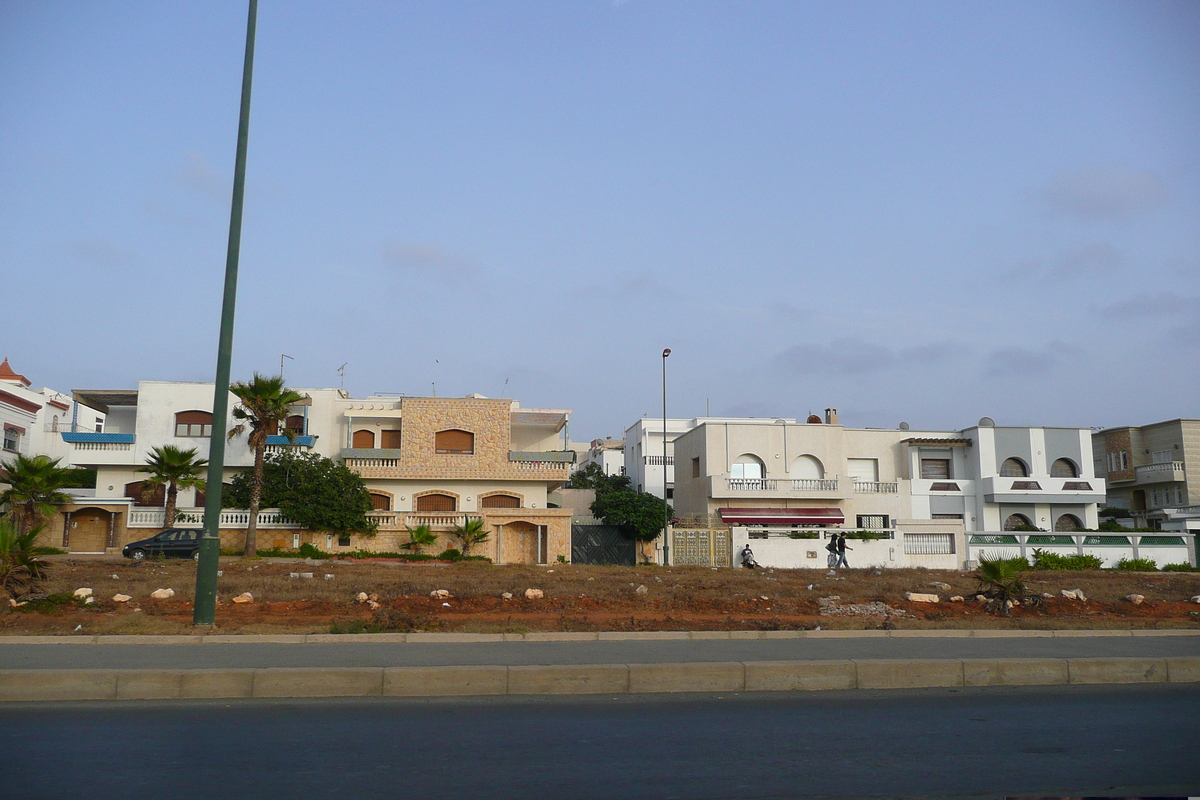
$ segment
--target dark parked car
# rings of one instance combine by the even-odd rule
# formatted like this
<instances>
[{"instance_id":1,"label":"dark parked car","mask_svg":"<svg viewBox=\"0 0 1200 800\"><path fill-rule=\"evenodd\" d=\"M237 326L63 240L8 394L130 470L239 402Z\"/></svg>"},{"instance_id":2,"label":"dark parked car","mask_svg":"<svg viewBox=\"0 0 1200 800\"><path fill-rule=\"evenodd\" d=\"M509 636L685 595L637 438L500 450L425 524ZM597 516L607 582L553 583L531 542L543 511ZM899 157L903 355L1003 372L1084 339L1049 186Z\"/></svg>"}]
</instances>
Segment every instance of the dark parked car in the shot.
<instances>
[{"instance_id":1,"label":"dark parked car","mask_svg":"<svg viewBox=\"0 0 1200 800\"><path fill-rule=\"evenodd\" d=\"M164 531L150 538L128 544L123 549L123 556L137 560L141 560L147 557L181 557L198 559L201 530L172 528Z\"/></svg>"}]
</instances>

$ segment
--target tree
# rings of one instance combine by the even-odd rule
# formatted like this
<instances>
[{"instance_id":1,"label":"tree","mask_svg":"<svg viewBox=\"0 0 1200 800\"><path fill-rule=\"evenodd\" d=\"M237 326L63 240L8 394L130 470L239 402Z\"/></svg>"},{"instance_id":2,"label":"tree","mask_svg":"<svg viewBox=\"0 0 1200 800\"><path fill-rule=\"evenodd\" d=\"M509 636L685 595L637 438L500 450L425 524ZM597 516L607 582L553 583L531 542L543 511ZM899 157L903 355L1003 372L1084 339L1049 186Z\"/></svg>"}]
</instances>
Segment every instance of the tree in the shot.
<instances>
[{"instance_id":1,"label":"tree","mask_svg":"<svg viewBox=\"0 0 1200 800\"><path fill-rule=\"evenodd\" d=\"M0 517L0 593L14 598L44 578L47 567L45 562L35 556L33 552L34 543L43 530L43 525L37 525L24 532L19 531L10 516Z\"/></svg>"},{"instance_id":2,"label":"tree","mask_svg":"<svg viewBox=\"0 0 1200 800\"><path fill-rule=\"evenodd\" d=\"M0 495L0 501L7 505L16 521L16 531L23 534L33 528L39 516L48 517L53 514L55 504L72 502L71 496L61 490L73 482L75 476L72 470L58 466L59 460L40 455L29 457L18 454L14 459L2 464L5 481L11 486Z\"/></svg>"},{"instance_id":3,"label":"tree","mask_svg":"<svg viewBox=\"0 0 1200 800\"><path fill-rule=\"evenodd\" d=\"M207 467L207 459L197 457L198 453L195 448L183 450L172 445L153 448L145 466L139 467L137 471L150 475L144 483L155 485L167 485L166 502L163 529L171 528L176 518L178 489L192 488L202 490L206 487L206 481L202 476Z\"/></svg>"},{"instance_id":4,"label":"tree","mask_svg":"<svg viewBox=\"0 0 1200 800\"><path fill-rule=\"evenodd\" d=\"M367 515L372 508L369 492L361 476L339 463L314 453L283 452L267 456L263 463L260 499L267 507L278 507L286 517L311 530L342 534L350 532L373 533L376 525ZM253 499L253 471L245 470L236 475L222 497L224 507L247 508Z\"/></svg>"},{"instance_id":5,"label":"tree","mask_svg":"<svg viewBox=\"0 0 1200 800\"><path fill-rule=\"evenodd\" d=\"M248 431L248 443L254 454L254 462L248 507L250 512L243 555L249 557L256 555L256 525L263 484L263 462L268 435L274 434L286 420L291 406L303 399L302 395L286 387L282 376L270 377L255 373L251 382L236 382L230 385L230 391L240 399L240 405L233 409L233 418L241 421L228 432L230 440ZM295 433L286 427L282 429L289 442L294 441Z\"/></svg>"},{"instance_id":6,"label":"tree","mask_svg":"<svg viewBox=\"0 0 1200 800\"><path fill-rule=\"evenodd\" d=\"M466 520L463 524L454 526L450 534L461 541L462 545L461 549L463 556L467 556L472 546L485 542L489 537L489 533L484 527L483 519L478 518Z\"/></svg>"},{"instance_id":7,"label":"tree","mask_svg":"<svg viewBox=\"0 0 1200 800\"><path fill-rule=\"evenodd\" d=\"M436 541L437 536L431 529L430 525L418 525L417 527L408 529L410 536L410 541L400 545L405 549L407 549L419 554L423 547L432 546Z\"/></svg>"},{"instance_id":8,"label":"tree","mask_svg":"<svg viewBox=\"0 0 1200 800\"><path fill-rule=\"evenodd\" d=\"M1000 609L1006 615L1011 612L1011 602L1025 599L1026 591L1024 577L1029 568L1028 561L1022 557L1006 558L989 558L981 552L976 574L979 584L977 592L990 599L990 605Z\"/></svg>"},{"instance_id":9,"label":"tree","mask_svg":"<svg viewBox=\"0 0 1200 800\"><path fill-rule=\"evenodd\" d=\"M593 462L584 466L572 474L564 488L573 489L596 489L598 485L604 483L608 478L600 464Z\"/></svg>"},{"instance_id":10,"label":"tree","mask_svg":"<svg viewBox=\"0 0 1200 800\"><path fill-rule=\"evenodd\" d=\"M625 535L639 542L653 541L662 533L665 521L673 514L673 509L660 498L652 494L633 489L628 476L609 475L595 481L596 499L590 506L591 513L609 525L619 527Z\"/></svg>"}]
</instances>

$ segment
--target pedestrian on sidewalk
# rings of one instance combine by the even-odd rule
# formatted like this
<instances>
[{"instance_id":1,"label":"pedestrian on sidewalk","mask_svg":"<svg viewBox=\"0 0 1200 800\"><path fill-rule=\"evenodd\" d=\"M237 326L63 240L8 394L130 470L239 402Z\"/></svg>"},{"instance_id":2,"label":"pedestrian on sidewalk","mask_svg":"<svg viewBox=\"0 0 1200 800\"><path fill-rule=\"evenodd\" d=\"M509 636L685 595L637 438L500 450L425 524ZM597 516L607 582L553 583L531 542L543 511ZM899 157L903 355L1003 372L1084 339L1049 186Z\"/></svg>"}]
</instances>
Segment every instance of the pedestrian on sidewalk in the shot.
<instances>
[{"instance_id":1,"label":"pedestrian on sidewalk","mask_svg":"<svg viewBox=\"0 0 1200 800\"><path fill-rule=\"evenodd\" d=\"M846 535L843 533L837 536L836 543L836 548L837 558L836 567L849 567L846 557L846 550L852 550L853 548L848 547L846 543Z\"/></svg>"}]
</instances>

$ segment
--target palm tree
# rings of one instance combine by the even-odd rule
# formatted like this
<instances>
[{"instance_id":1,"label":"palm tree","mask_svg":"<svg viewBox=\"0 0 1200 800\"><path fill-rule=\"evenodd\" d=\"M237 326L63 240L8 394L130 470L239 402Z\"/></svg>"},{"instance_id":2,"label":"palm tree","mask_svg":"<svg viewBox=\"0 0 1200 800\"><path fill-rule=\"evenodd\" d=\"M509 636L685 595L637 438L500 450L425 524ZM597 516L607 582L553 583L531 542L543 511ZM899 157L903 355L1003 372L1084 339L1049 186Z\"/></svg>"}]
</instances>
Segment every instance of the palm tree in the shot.
<instances>
[{"instance_id":1,"label":"palm tree","mask_svg":"<svg viewBox=\"0 0 1200 800\"><path fill-rule=\"evenodd\" d=\"M484 529L484 522L481 518L467 519L463 524L454 526L450 534L462 542L462 555L467 556L472 545L481 544L489 538L489 532Z\"/></svg>"},{"instance_id":2,"label":"palm tree","mask_svg":"<svg viewBox=\"0 0 1200 800\"><path fill-rule=\"evenodd\" d=\"M1006 615L1010 613L1013 602L1025 599L1026 589L1024 583L1024 576L1029 567L1028 561L1022 557L1009 558L997 557L989 559L985 553L980 553L976 575L979 584L977 592L991 599L990 605L1003 611Z\"/></svg>"},{"instance_id":3,"label":"palm tree","mask_svg":"<svg viewBox=\"0 0 1200 800\"><path fill-rule=\"evenodd\" d=\"M436 541L437 536L431 529L429 525L420 525L415 528L408 529L410 536L410 541L403 544L401 547L411 550L415 553L419 554L422 548L428 546L433 545Z\"/></svg>"},{"instance_id":4,"label":"palm tree","mask_svg":"<svg viewBox=\"0 0 1200 800\"><path fill-rule=\"evenodd\" d=\"M16 596L40 581L45 575L46 563L33 554L34 543L43 530L43 525L34 526L22 534L9 517L0 517L0 595Z\"/></svg>"},{"instance_id":5,"label":"palm tree","mask_svg":"<svg viewBox=\"0 0 1200 800\"><path fill-rule=\"evenodd\" d=\"M207 468L207 459L197 457L198 453L195 448L184 450L171 445L153 448L145 466L139 467L137 471L149 474L145 483L155 485L167 485L166 504L163 525L164 529L172 527L176 517L178 489L193 488L203 490L206 486L206 481L201 476Z\"/></svg>"},{"instance_id":6,"label":"palm tree","mask_svg":"<svg viewBox=\"0 0 1200 800\"><path fill-rule=\"evenodd\" d=\"M39 516L48 517L53 514L55 504L71 502L73 498L62 490L73 483L73 471L58 466L59 460L40 455L29 457L18 454L13 460L2 464L5 481L11 486L0 495L0 502L7 504L17 522L17 531L24 534L33 527Z\"/></svg>"},{"instance_id":7,"label":"palm tree","mask_svg":"<svg viewBox=\"0 0 1200 800\"><path fill-rule=\"evenodd\" d=\"M255 373L251 382L238 382L231 384L230 391L239 398L241 404L233 409L233 419L242 421L230 430L228 435L230 439L248 431L248 443L254 454L249 515L244 552L245 557L256 556L256 526L263 482L263 460L268 436L280 429L280 423L286 422L290 407L303 399L302 395L286 387L282 376L270 377ZM285 427L281 430L289 442L294 440L296 433Z\"/></svg>"}]
</instances>

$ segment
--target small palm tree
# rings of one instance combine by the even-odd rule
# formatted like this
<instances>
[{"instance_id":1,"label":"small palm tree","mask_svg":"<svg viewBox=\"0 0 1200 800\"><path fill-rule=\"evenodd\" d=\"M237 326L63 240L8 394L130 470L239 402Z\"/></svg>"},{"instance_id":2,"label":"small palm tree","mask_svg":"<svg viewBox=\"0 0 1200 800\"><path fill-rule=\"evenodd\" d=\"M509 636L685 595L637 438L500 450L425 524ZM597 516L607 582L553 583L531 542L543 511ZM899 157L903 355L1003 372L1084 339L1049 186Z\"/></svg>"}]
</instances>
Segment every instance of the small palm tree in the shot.
<instances>
[{"instance_id":1,"label":"small palm tree","mask_svg":"<svg viewBox=\"0 0 1200 800\"><path fill-rule=\"evenodd\" d=\"M415 528L408 529L410 536L410 541L403 544L402 547L419 554L423 548L434 545L437 538L436 534L432 531L429 525L420 525Z\"/></svg>"},{"instance_id":2,"label":"small palm tree","mask_svg":"<svg viewBox=\"0 0 1200 800\"><path fill-rule=\"evenodd\" d=\"M33 554L34 543L43 530L42 524L35 526L24 532L19 531L9 514L0 518L0 595L15 597L23 593L43 578L46 571L46 563Z\"/></svg>"},{"instance_id":3,"label":"small palm tree","mask_svg":"<svg viewBox=\"0 0 1200 800\"><path fill-rule=\"evenodd\" d=\"M154 485L166 485L166 503L163 526L164 529L172 527L176 517L178 490L190 488L202 490L206 487L206 481L201 477L207 467L207 459L197 457L198 451L194 448L183 450L171 445L153 448L145 466L139 467L137 471L149 474L145 482Z\"/></svg>"},{"instance_id":4,"label":"small palm tree","mask_svg":"<svg viewBox=\"0 0 1200 800\"><path fill-rule=\"evenodd\" d=\"M282 376L270 377L255 373L251 381L231 383L230 391L239 398L241 404L233 409L233 418L241 421L230 430L228 435L230 439L248 431L248 443L255 456L250 489L250 511L243 556L250 557L256 555L256 526L263 484L263 461L268 436L275 434L286 420L291 406L302 400L302 395L286 387ZM289 442L294 440L296 434L285 427L281 430Z\"/></svg>"},{"instance_id":5,"label":"small palm tree","mask_svg":"<svg viewBox=\"0 0 1200 800\"><path fill-rule=\"evenodd\" d=\"M5 503L13 513L17 531L23 533L33 528L39 516L48 517L53 514L55 504L71 502L71 496L61 490L73 483L73 471L58 466L59 460L40 455L29 457L17 454L14 459L2 464L4 481L11 486L0 495L0 502Z\"/></svg>"},{"instance_id":6,"label":"small palm tree","mask_svg":"<svg viewBox=\"0 0 1200 800\"><path fill-rule=\"evenodd\" d=\"M993 605L1003 610L1006 615L1011 611L1010 603L1025 598L1026 588L1023 582L1024 575L1030 566L1024 558L999 558L989 559L986 555L981 553L976 576L979 582L978 592L991 600Z\"/></svg>"},{"instance_id":7,"label":"small palm tree","mask_svg":"<svg viewBox=\"0 0 1200 800\"><path fill-rule=\"evenodd\" d=\"M484 527L483 519L476 518L466 520L463 524L454 526L451 535L461 541L462 545L461 551L464 556L468 555L471 547L484 542L489 538L489 533Z\"/></svg>"}]
</instances>

